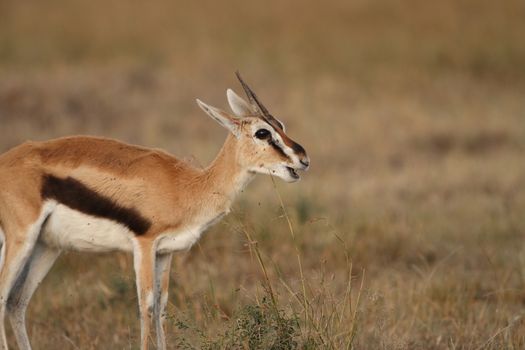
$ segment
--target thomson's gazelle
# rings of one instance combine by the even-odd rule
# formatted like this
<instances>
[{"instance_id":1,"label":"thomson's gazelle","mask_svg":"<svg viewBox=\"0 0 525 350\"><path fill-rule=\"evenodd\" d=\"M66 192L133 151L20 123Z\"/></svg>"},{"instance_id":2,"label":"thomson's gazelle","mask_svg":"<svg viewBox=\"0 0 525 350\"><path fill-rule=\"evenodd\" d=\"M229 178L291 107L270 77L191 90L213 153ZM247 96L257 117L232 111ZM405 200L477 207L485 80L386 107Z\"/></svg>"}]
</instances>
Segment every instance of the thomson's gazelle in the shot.
<instances>
[{"instance_id":1,"label":"thomson's gazelle","mask_svg":"<svg viewBox=\"0 0 525 350\"><path fill-rule=\"evenodd\" d=\"M45 142L27 142L0 155L0 349L7 349L4 321L7 312L18 344L21 349L31 349L25 326L25 310L34 291L62 251L67 249L91 252L100 252L117 250L133 252L141 322L141 349L147 349L150 324L154 321L158 349L166 349L163 322L167 295L171 257L173 252L188 249L198 240L202 232L228 212L235 196L257 173L270 174L291 182L298 180L297 170L306 170L310 164L304 148L287 137L282 123L270 115L251 90L237 75L250 101L244 100L231 90L227 90L227 97L234 116L197 100L198 105L213 119L230 131L221 150L213 162L205 169L195 168L160 150L135 146L109 139L78 136L58 139Z\"/></svg>"}]
</instances>

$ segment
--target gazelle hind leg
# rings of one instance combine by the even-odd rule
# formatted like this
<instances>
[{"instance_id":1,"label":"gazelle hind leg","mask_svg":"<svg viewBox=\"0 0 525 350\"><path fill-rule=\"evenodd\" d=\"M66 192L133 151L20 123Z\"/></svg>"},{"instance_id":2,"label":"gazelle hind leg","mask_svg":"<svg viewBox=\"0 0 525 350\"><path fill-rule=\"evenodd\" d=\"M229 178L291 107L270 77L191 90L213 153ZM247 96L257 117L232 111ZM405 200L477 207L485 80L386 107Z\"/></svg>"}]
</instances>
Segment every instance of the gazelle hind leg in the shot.
<instances>
[{"instance_id":1,"label":"gazelle hind leg","mask_svg":"<svg viewBox=\"0 0 525 350\"><path fill-rule=\"evenodd\" d=\"M42 225L52 211L53 205L46 205L42 208L40 213L32 223L27 223L25 227L14 224L15 218L9 226L4 222L3 228L4 240L2 248L2 264L0 272L0 350L8 350L5 328L5 317L7 304L11 290L16 281L23 270L28 260L31 255L41 230ZM19 219L18 221L24 221Z\"/></svg>"},{"instance_id":2,"label":"gazelle hind leg","mask_svg":"<svg viewBox=\"0 0 525 350\"><path fill-rule=\"evenodd\" d=\"M4 231L3 233L1 226L0 229L0 272L2 269L5 256L5 238Z\"/></svg>"},{"instance_id":3,"label":"gazelle hind leg","mask_svg":"<svg viewBox=\"0 0 525 350\"><path fill-rule=\"evenodd\" d=\"M21 243L15 240L11 241L6 239L4 243L5 247L3 247L4 253L2 270L0 272L0 350L8 350L5 328L5 318L7 302L12 288L23 269L27 261L33 250L36 238Z\"/></svg>"},{"instance_id":4,"label":"gazelle hind leg","mask_svg":"<svg viewBox=\"0 0 525 350\"><path fill-rule=\"evenodd\" d=\"M27 334L25 322L25 313L30 300L33 294L60 254L60 251L46 246L43 243L37 242L29 260L26 265L23 272L19 277L12 289L8 300L7 311L19 349L24 350L31 350L30 342Z\"/></svg>"},{"instance_id":5,"label":"gazelle hind leg","mask_svg":"<svg viewBox=\"0 0 525 350\"><path fill-rule=\"evenodd\" d=\"M165 327L166 316L165 311L168 299L168 292L171 262L172 258L172 253L167 254L157 255L156 259L155 274L155 309L154 313L157 343L157 349L162 350L166 350Z\"/></svg>"},{"instance_id":6,"label":"gazelle hind leg","mask_svg":"<svg viewBox=\"0 0 525 350\"><path fill-rule=\"evenodd\" d=\"M155 265L155 254L153 244L151 241L144 241L137 239L134 243L134 249L133 253L134 257L134 266L136 278L137 292L139 304L141 327L141 350L147 350L149 345L149 340L152 317L154 313Z\"/></svg>"}]
</instances>

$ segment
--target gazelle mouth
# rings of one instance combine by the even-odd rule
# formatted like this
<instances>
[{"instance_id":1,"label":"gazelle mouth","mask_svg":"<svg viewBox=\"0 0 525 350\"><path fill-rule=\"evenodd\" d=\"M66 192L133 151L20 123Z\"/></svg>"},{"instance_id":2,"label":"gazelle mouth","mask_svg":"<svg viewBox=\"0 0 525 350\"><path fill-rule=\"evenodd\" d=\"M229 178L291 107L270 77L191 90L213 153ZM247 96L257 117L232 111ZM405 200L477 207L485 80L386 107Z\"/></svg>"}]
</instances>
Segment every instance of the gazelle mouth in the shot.
<instances>
[{"instance_id":1,"label":"gazelle mouth","mask_svg":"<svg viewBox=\"0 0 525 350\"><path fill-rule=\"evenodd\" d=\"M292 168L287 166L288 167L286 167L291 177L295 179L299 179L300 177L297 173L295 169Z\"/></svg>"}]
</instances>

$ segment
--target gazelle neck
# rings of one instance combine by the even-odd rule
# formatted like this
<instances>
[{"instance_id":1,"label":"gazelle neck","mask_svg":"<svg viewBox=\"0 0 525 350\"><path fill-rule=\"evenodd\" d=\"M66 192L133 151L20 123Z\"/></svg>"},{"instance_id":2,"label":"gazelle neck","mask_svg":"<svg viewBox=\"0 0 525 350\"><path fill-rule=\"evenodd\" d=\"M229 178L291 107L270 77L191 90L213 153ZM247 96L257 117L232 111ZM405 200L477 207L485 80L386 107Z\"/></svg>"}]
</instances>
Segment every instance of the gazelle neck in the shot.
<instances>
[{"instance_id":1,"label":"gazelle neck","mask_svg":"<svg viewBox=\"0 0 525 350\"><path fill-rule=\"evenodd\" d=\"M239 163L238 150L238 140L230 133L226 139L224 144L216 157L213 161L204 171L204 175L209 186L207 190L212 192L214 195L227 201L228 208L236 195L253 179L254 174L250 172Z\"/></svg>"}]
</instances>

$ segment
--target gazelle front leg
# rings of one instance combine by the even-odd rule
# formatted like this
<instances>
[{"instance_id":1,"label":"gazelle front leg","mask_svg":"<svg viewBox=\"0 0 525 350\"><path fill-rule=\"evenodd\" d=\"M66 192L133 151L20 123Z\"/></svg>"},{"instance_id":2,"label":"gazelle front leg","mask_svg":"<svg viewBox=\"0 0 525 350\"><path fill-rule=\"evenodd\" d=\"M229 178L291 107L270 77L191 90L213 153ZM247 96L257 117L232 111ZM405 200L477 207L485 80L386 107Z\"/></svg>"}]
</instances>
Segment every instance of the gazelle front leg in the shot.
<instances>
[{"instance_id":1,"label":"gazelle front leg","mask_svg":"<svg viewBox=\"0 0 525 350\"><path fill-rule=\"evenodd\" d=\"M165 310L168 299L168 292L172 254L168 253L169 254L163 254L157 255L156 262L156 274L155 279L156 283L155 294L155 322L157 341L157 349L164 350L166 349L165 329L165 323L166 317Z\"/></svg>"},{"instance_id":2,"label":"gazelle front leg","mask_svg":"<svg viewBox=\"0 0 525 350\"><path fill-rule=\"evenodd\" d=\"M136 278L137 292L139 304L141 327L141 350L147 350L148 348L152 317L154 310L155 280L155 252L154 241L139 238L134 241L134 266Z\"/></svg>"}]
</instances>

